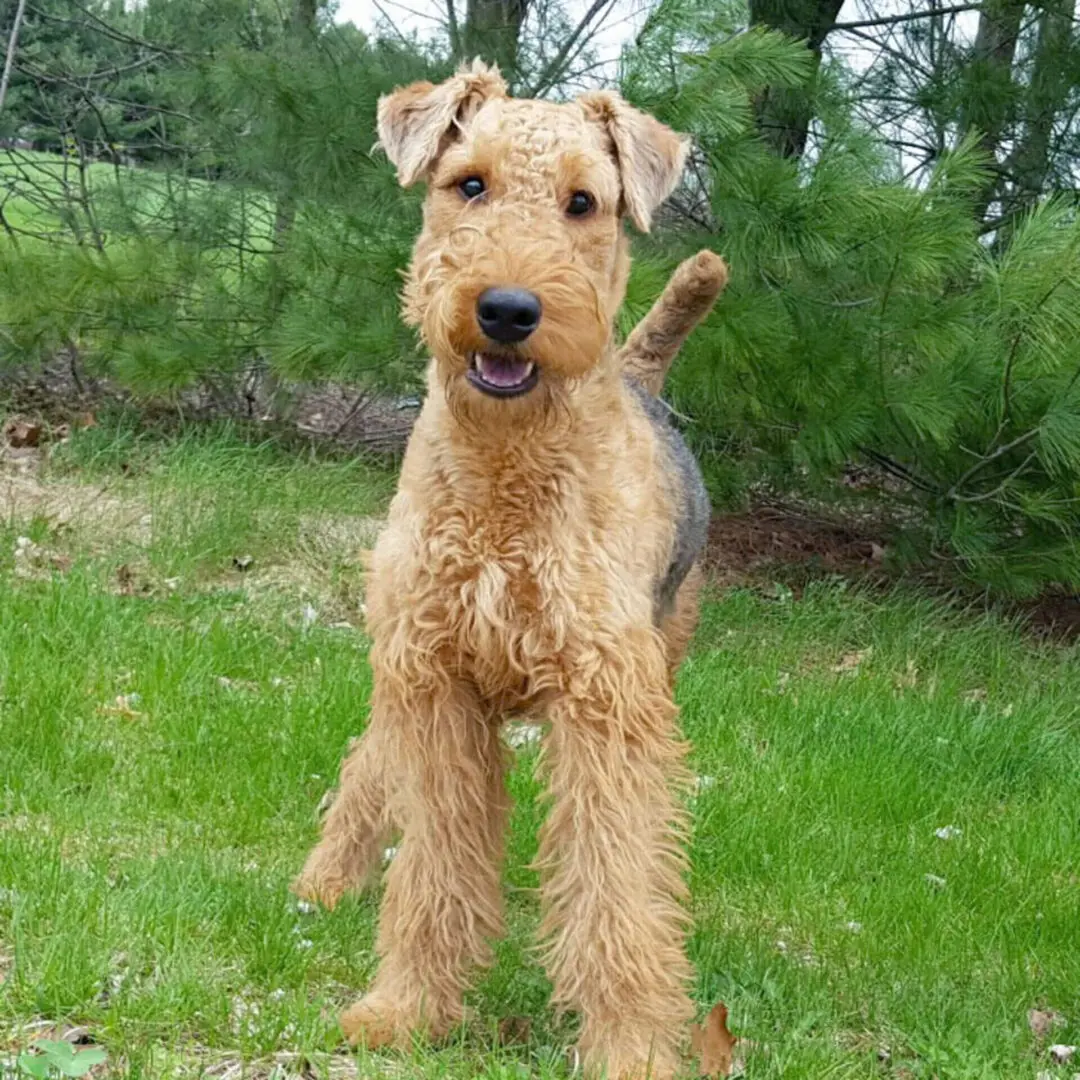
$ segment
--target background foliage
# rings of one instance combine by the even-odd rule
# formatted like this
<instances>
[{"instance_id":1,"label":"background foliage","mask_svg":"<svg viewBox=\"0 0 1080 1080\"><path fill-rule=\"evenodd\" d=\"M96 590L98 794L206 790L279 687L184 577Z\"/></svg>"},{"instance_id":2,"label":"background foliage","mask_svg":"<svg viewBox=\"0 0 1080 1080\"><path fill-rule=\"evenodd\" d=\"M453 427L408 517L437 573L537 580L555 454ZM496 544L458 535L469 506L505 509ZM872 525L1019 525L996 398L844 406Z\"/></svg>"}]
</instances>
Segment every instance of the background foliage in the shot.
<instances>
[{"instance_id":1,"label":"background foliage","mask_svg":"<svg viewBox=\"0 0 1080 1080\"><path fill-rule=\"evenodd\" d=\"M589 83L616 84L631 99L696 138L692 168L653 236L640 240L624 323L644 313L678 257L707 244L730 260L733 283L710 321L687 346L670 391L706 464L738 495L751 478L821 494L851 461L869 462L883 479L878 497L913 557L952 564L986 586L1022 594L1080 586L1080 244L1076 196L1080 140L1080 44L1074 0L918 6L917 0L868 0L849 17L837 0L658 0L614 70L595 63L593 34L620 1L592 4L576 19L555 0L447 0L441 29L421 42L389 26L369 37L310 0L283 9L268 0L25 0L1 113L0 369L68 355L144 397L172 398L194 387L225 396L254 377L275 410L287 409L292 385L334 379L395 392L416 390L423 357L397 317L396 285L418 222L417 195L397 189L387 162L372 152L376 97L402 81L444 76L458 59L478 53L500 62L519 92L562 97ZM7 0L0 21L9 42L20 9Z\"/></svg>"}]
</instances>

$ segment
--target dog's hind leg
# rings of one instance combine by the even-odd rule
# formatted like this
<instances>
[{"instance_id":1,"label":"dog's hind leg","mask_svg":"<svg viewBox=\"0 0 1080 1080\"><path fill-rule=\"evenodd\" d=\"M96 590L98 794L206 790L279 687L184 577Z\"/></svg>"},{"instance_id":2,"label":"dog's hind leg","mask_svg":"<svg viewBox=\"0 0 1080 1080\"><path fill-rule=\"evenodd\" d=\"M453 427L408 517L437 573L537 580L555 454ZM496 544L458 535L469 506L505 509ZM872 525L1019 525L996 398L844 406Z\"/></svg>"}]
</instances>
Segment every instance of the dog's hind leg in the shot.
<instances>
[{"instance_id":1,"label":"dog's hind leg","mask_svg":"<svg viewBox=\"0 0 1080 1080\"><path fill-rule=\"evenodd\" d=\"M659 627L666 647L669 681L673 685L678 670L687 652L699 620L699 599L704 580L704 574L699 563L694 563L675 596L673 608L661 621Z\"/></svg>"},{"instance_id":2,"label":"dog's hind leg","mask_svg":"<svg viewBox=\"0 0 1080 1080\"><path fill-rule=\"evenodd\" d=\"M654 396L659 396L674 359L691 332L709 312L728 279L727 265L721 257L707 249L683 261L676 269L664 291L629 336L618 354L624 374L640 383Z\"/></svg>"},{"instance_id":3,"label":"dog's hind leg","mask_svg":"<svg viewBox=\"0 0 1080 1080\"><path fill-rule=\"evenodd\" d=\"M387 748L378 728L370 727L352 749L342 766L338 793L325 818L320 841L308 856L304 868L292 884L293 891L302 898L321 903L332 909L347 890L361 888L374 882L381 868L386 843L391 835L393 824L389 817L386 777L388 763Z\"/></svg>"}]
</instances>

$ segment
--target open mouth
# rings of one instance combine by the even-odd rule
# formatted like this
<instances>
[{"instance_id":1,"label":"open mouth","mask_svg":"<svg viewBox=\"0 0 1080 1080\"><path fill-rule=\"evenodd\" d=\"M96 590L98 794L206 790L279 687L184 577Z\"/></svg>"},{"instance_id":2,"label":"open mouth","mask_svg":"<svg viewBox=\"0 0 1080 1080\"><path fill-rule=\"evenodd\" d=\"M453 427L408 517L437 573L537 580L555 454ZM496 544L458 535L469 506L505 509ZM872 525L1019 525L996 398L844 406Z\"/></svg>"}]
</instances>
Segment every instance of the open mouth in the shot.
<instances>
[{"instance_id":1,"label":"open mouth","mask_svg":"<svg viewBox=\"0 0 1080 1080\"><path fill-rule=\"evenodd\" d=\"M535 363L512 355L477 352L471 355L466 375L471 384L486 394L497 397L513 397L528 392L537 384L539 372Z\"/></svg>"}]
</instances>

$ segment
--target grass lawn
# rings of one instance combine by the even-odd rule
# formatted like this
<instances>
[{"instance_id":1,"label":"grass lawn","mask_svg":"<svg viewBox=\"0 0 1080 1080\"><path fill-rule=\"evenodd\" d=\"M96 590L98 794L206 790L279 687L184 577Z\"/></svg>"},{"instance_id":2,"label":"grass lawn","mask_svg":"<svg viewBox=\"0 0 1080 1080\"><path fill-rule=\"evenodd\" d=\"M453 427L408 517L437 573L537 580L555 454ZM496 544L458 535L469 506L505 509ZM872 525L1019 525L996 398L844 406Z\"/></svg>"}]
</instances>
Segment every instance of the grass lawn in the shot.
<instances>
[{"instance_id":1,"label":"grass lawn","mask_svg":"<svg viewBox=\"0 0 1080 1080\"><path fill-rule=\"evenodd\" d=\"M550 1019L545 979L529 950L537 912L531 861L538 815L533 749L521 749L511 783L517 806L505 879L511 932L473 997L478 1017L443 1048L354 1056L342 1052L333 1014L370 979L376 898L348 900L332 915L299 907L286 888L316 834L316 811L350 738L362 730L370 687L354 550L368 541L393 479L355 464L295 459L224 433L153 443L122 427L84 431L35 468L0 470L0 1063L44 1032L80 1024L109 1054L99 1075L337 1077L564 1077L573 1028ZM757 1043L745 1066L749 1077L1071 1078L1080 1065L1054 1066L1045 1043L1080 1043L1080 672L1077 649L1035 645L1006 624L953 613L909 594L872 595L826 581L791 600L747 587L711 597L678 690L698 776L691 872L698 1002L727 1002L733 1031ZM1041 1044L1029 1029L1029 1009L1057 1012L1062 1020ZM497 1037L502 1017L528 1017L521 1043Z\"/></svg>"}]
</instances>

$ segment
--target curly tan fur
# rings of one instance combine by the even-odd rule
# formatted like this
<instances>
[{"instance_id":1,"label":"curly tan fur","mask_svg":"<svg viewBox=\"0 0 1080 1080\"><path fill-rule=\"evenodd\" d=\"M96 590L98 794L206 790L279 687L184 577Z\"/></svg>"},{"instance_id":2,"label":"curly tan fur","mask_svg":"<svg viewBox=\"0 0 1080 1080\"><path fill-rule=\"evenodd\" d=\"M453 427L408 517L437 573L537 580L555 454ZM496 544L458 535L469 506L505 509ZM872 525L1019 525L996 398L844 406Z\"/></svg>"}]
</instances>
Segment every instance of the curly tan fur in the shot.
<instances>
[{"instance_id":1,"label":"curly tan fur","mask_svg":"<svg viewBox=\"0 0 1080 1080\"><path fill-rule=\"evenodd\" d=\"M541 755L551 808L541 836L545 956L557 1004L581 1014L580 1047L587 1070L614 1078L673 1076L690 1007L682 909L685 819L679 796L687 778L670 684L695 624L700 575L692 569L669 607L657 613L657 586L672 566L682 481L644 406L625 378L610 335L630 266L622 218L644 226L678 180L685 140L609 94L567 104L511 100L496 73L476 63L437 88L423 84L398 91L380 104L380 139L403 181L427 180L424 223L408 274L403 309L432 352L425 404L412 434L387 525L372 554L367 597L374 689L369 726L343 765L340 791L295 889L330 906L377 871L383 839L394 824L404 836L387 875L377 946L381 963L370 990L341 1017L348 1038L369 1046L406 1042L418 1030L438 1038L463 1017L463 993L473 970L491 961L491 940L503 930L499 879L508 806L499 723L510 712L545 712L549 727ZM542 301L543 319L514 353L537 364L536 388L515 398L490 398L468 381L470 356L490 346L476 322L476 304L483 289L506 283L531 290ZM576 190L588 190L596 207L583 218L567 217L566 200ZM485 197L465 200L458 186L466 176L484 177ZM653 363L669 364L675 352L654 338Z\"/></svg>"}]
</instances>

